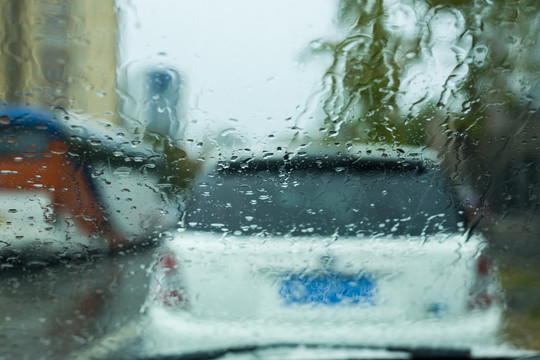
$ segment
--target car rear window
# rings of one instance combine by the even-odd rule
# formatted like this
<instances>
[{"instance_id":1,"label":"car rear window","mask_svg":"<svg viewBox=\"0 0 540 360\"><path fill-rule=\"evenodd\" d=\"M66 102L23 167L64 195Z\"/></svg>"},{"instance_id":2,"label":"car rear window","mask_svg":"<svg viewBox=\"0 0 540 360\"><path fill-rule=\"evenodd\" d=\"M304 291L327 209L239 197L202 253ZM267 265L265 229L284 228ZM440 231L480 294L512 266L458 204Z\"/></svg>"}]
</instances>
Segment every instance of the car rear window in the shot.
<instances>
[{"instance_id":1,"label":"car rear window","mask_svg":"<svg viewBox=\"0 0 540 360\"><path fill-rule=\"evenodd\" d=\"M202 178L194 190L192 201L186 215L186 226L191 229L222 232L232 232L236 234L266 234L299 236L312 234L327 235L344 235L348 236L386 234L394 236L418 236L439 233L460 232L460 218L458 207L447 188L439 171L433 171L415 167L362 167L342 164L328 167L306 166L289 169L259 166L253 162L249 167L239 171L219 170Z\"/></svg>"}]
</instances>

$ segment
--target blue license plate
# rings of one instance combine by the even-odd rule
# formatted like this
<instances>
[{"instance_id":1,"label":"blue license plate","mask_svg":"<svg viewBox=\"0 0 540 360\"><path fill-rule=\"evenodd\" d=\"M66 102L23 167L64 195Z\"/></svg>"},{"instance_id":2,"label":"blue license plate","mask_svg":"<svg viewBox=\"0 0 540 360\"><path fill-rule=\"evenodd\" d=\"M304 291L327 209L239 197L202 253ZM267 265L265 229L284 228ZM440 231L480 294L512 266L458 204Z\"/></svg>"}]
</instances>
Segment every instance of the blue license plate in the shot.
<instances>
[{"instance_id":1,"label":"blue license plate","mask_svg":"<svg viewBox=\"0 0 540 360\"><path fill-rule=\"evenodd\" d=\"M338 273L325 273L323 274L295 274L289 275L281 281L279 293L286 304L322 304L326 305L341 304L364 304L375 305L376 281L372 276L364 274L355 276L349 276Z\"/></svg>"}]
</instances>

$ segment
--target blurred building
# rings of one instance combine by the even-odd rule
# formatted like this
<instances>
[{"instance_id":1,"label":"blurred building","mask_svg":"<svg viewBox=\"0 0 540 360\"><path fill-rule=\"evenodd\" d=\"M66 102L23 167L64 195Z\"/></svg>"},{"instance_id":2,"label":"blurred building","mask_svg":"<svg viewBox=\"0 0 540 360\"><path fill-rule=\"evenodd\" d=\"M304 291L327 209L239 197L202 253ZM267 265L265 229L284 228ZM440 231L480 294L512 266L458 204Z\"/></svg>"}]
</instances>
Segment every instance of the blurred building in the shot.
<instances>
[{"instance_id":1,"label":"blurred building","mask_svg":"<svg viewBox=\"0 0 540 360\"><path fill-rule=\"evenodd\" d=\"M118 42L117 12L113 0L92 1L88 0L0 0L1 37L0 62L0 100L9 103L26 103L45 107L59 106L93 119L105 119L111 122L117 122L116 117L117 96L115 92Z\"/></svg>"}]
</instances>

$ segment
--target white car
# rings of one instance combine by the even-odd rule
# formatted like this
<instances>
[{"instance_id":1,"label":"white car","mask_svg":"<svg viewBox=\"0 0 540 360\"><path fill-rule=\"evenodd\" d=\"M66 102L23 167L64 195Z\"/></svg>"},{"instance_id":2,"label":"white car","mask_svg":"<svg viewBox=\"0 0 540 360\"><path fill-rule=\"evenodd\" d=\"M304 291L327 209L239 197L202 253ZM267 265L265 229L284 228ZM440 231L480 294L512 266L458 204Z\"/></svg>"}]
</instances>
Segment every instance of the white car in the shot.
<instances>
[{"instance_id":1,"label":"white car","mask_svg":"<svg viewBox=\"0 0 540 360\"><path fill-rule=\"evenodd\" d=\"M485 243L481 235L467 233L463 213L434 156L428 150L348 146L344 148L308 147L290 152L281 146L264 153L241 152L220 161L197 180L181 231L159 250L154 268L151 290L146 309L149 321L144 337L148 353L174 354L261 344L308 344L383 346L463 347L470 350L474 345L488 346L495 343L495 335L500 318L500 310L494 298L497 288L484 253Z\"/></svg>"}]
</instances>

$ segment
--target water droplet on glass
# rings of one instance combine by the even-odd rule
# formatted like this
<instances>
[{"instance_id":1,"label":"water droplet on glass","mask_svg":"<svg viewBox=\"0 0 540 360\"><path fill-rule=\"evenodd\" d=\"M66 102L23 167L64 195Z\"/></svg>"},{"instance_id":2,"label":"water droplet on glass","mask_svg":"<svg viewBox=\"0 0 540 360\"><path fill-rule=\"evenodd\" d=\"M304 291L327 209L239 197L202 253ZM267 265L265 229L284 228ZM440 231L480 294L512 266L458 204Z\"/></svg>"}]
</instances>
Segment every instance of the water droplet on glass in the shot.
<instances>
[{"instance_id":1,"label":"water droplet on glass","mask_svg":"<svg viewBox=\"0 0 540 360\"><path fill-rule=\"evenodd\" d=\"M9 170L0 170L0 174L5 175L17 174L18 172L19 171Z\"/></svg>"},{"instance_id":2,"label":"water droplet on glass","mask_svg":"<svg viewBox=\"0 0 540 360\"><path fill-rule=\"evenodd\" d=\"M417 55L416 52L412 51L406 53L405 57L407 60L411 60L412 59Z\"/></svg>"},{"instance_id":3,"label":"water droplet on glass","mask_svg":"<svg viewBox=\"0 0 540 360\"><path fill-rule=\"evenodd\" d=\"M114 173L113 171L114 175L123 176L129 176L131 173L131 168L127 167L120 167L116 169L115 168Z\"/></svg>"}]
</instances>

